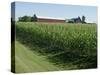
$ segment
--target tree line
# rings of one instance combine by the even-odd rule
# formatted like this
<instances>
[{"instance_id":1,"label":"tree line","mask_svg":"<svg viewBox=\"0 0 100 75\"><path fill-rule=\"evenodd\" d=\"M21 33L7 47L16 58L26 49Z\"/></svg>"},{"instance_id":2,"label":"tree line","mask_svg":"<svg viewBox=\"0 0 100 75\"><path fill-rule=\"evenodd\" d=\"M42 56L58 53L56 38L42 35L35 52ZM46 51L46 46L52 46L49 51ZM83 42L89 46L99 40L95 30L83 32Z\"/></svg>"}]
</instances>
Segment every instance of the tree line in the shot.
<instances>
[{"instance_id":1,"label":"tree line","mask_svg":"<svg viewBox=\"0 0 100 75\"><path fill-rule=\"evenodd\" d=\"M18 21L21 22L37 22L37 17L35 13L32 17L30 16L26 16L26 15L22 17L19 17Z\"/></svg>"}]
</instances>

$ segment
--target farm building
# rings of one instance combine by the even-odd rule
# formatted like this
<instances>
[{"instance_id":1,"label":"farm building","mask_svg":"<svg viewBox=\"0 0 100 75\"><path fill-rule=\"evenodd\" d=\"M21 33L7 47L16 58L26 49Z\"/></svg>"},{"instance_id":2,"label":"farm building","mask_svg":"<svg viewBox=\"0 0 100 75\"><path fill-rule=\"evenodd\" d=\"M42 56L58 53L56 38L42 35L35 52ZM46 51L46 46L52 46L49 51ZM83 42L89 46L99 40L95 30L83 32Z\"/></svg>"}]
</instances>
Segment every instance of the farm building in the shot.
<instances>
[{"instance_id":1,"label":"farm building","mask_svg":"<svg viewBox=\"0 0 100 75\"><path fill-rule=\"evenodd\" d=\"M58 23L56 22L62 23L66 23L64 22L69 23L85 23L85 21L82 17L82 19L79 17L75 18L68 19L56 18L37 18L37 22L51 22L51 23L53 22ZM85 17L84 16L84 18L85 18Z\"/></svg>"},{"instance_id":2,"label":"farm building","mask_svg":"<svg viewBox=\"0 0 100 75\"><path fill-rule=\"evenodd\" d=\"M65 19L65 22L72 23L86 23L85 20L85 16L81 16L83 17L81 18L78 16L77 18Z\"/></svg>"},{"instance_id":3,"label":"farm building","mask_svg":"<svg viewBox=\"0 0 100 75\"><path fill-rule=\"evenodd\" d=\"M53 22L57 23L55 22L63 23L66 21L64 19L60 19L50 18L37 18L37 22Z\"/></svg>"},{"instance_id":4,"label":"farm building","mask_svg":"<svg viewBox=\"0 0 100 75\"><path fill-rule=\"evenodd\" d=\"M79 16L78 18L66 19L66 22L71 23L81 23L81 20Z\"/></svg>"}]
</instances>

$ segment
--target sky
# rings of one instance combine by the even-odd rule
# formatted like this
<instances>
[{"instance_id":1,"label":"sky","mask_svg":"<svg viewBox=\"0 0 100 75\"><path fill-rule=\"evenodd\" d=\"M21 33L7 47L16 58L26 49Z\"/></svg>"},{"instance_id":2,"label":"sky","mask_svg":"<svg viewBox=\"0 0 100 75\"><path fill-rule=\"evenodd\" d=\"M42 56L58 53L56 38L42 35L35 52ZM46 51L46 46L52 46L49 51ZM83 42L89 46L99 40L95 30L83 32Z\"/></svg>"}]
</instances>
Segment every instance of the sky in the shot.
<instances>
[{"instance_id":1,"label":"sky","mask_svg":"<svg viewBox=\"0 0 100 75\"><path fill-rule=\"evenodd\" d=\"M84 16L86 17L86 21L89 22L96 22L97 24L97 7L95 6L86 6L74 5L70 5L64 4L66 5L62 4L56 4L42 3L38 3L24 2L16 2L15 5L15 20L18 20L18 17L25 16L25 15L29 16L33 16L35 13L37 16L38 17L46 17L57 18L68 19L75 18L79 16L81 17Z\"/></svg>"}]
</instances>

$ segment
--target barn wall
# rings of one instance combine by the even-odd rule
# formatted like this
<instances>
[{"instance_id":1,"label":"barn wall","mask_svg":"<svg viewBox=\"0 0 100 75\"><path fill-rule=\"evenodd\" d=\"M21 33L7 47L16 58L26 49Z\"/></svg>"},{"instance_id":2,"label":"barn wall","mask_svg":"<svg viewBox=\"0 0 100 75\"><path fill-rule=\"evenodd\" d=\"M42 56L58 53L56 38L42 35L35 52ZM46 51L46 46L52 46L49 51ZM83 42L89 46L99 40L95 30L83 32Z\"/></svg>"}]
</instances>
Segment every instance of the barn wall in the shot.
<instances>
[{"instance_id":1,"label":"barn wall","mask_svg":"<svg viewBox=\"0 0 100 75\"><path fill-rule=\"evenodd\" d=\"M37 22L57 22L64 23L66 21L64 20L53 19L50 19L38 18Z\"/></svg>"}]
</instances>

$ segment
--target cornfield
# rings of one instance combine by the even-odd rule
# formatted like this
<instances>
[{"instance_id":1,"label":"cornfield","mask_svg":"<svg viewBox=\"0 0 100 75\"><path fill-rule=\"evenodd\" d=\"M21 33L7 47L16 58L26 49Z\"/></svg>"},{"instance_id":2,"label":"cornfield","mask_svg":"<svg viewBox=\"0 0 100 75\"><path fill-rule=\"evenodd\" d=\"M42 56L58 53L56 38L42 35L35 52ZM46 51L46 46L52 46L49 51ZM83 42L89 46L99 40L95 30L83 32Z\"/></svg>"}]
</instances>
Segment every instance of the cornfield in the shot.
<instances>
[{"instance_id":1,"label":"cornfield","mask_svg":"<svg viewBox=\"0 0 100 75\"><path fill-rule=\"evenodd\" d=\"M34 46L36 47L38 52L46 56L47 56L48 59L58 65L61 64L65 69L66 67L65 65L71 64L69 65L77 65L77 68L93 68L97 67L97 26L96 24L92 24L70 23L42 23L24 22L17 22L16 25L16 40L18 40L25 44L31 48ZM73 69L72 67L71 69Z\"/></svg>"}]
</instances>

